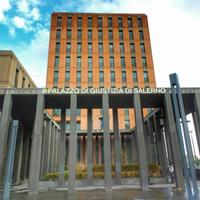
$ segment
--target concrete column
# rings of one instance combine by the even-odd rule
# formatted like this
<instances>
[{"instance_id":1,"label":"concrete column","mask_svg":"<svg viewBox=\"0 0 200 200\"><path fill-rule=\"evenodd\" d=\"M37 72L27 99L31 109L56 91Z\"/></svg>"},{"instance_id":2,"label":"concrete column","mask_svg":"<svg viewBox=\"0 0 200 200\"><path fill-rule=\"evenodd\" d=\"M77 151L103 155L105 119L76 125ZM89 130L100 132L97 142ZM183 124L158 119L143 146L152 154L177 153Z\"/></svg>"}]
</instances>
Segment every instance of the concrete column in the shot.
<instances>
[{"instance_id":1,"label":"concrete column","mask_svg":"<svg viewBox=\"0 0 200 200\"><path fill-rule=\"evenodd\" d=\"M57 165L58 151L58 129L56 126L55 133L55 145L54 154L53 169L55 171L57 171Z\"/></svg>"},{"instance_id":2,"label":"concrete column","mask_svg":"<svg viewBox=\"0 0 200 200\"><path fill-rule=\"evenodd\" d=\"M50 165L51 161L50 163L51 159L51 142L52 130L53 128L52 127L53 125L51 120L49 120L48 134L48 138L47 143L48 141L47 146L47 172L50 172L51 170Z\"/></svg>"},{"instance_id":3,"label":"concrete column","mask_svg":"<svg viewBox=\"0 0 200 200\"><path fill-rule=\"evenodd\" d=\"M147 161L145 144L144 135L143 121L141 103L139 94L134 94L134 108L135 114L136 132L136 136L138 152L139 163L140 173L140 183L141 189L142 191L146 191L149 189L148 180L148 168Z\"/></svg>"},{"instance_id":4,"label":"concrete column","mask_svg":"<svg viewBox=\"0 0 200 200\"><path fill-rule=\"evenodd\" d=\"M4 166L6 155L6 148L8 136L9 127L11 114L12 106L12 98L11 94L5 94L4 99L1 116L0 121L0 184L2 183L3 179L3 174Z\"/></svg>"},{"instance_id":5,"label":"concrete column","mask_svg":"<svg viewBox=\"0 0 200 200\"><path fill-rule=\"evenodd\" d=\"M54 168L54 151L55 145L54 147L55 139L55 124L53 123L52 129L51 142L51 146L50 161L50 171L53 172Z\"/></svg>"},{"instance_id":6,"label":"concrete column","mask_svg":"<svg viewBox=\"0 0 200 200\"><path fill-rule=\"evenodd\" d=\"M118 114L117 108L113 109L113 124L114 140L114 147L115 163L115 169L116 183L117 185L121 185L121 141L119 129Z\"/></svg>"},{"instance_id":7,"label":"concrete column","mask_svg":"<svg viewBox=\"0 0 200 200\"><path fill-rule=\"evenodd\" d=\"M29 183L29 193L32 194L36 194L38 193L39 185L39 176L40 170L41 152L42 135L43 129L44 111L44 95L42 94L38 94L37 97L37 101L35 119L33 133L32 137L31 156L30 164Z\"/></svg>"},{"instance_id":8,"label":"concrete column","mask_svg":"<svg viewBox=\"0 0 200 200\"><path fill-rule=\"evenodd\" d=\"M147 159L147 163L150 163L150 138L148 132L148 128L147 123L144 123L144 135L145 143L146 151Z\"/></svg>"},{"instance_id":9,"label":"concrete column","mask_svg":"<svg viewBox=\"0 0 200 200\"><path fill-rule=\"evenodd\" d=\"M200 95L199 93L195 93L194 96L194 100L195 112L193 112L193 117L195 129L198 146L199 150L200 153Z\"/></svg>"},{"instance_id":10,"label":"concrete column","mask_svg":"<svg viewBox=\"0 0 200 200\"><path fill-rule=\"evenodd\" d=\"M136 138L136 134L134 131L131 136L131 143L132 157L132 163L136 163L138 161L137 154L137 147Z\"/></svg>"},{"instance_id":11,"label":"concrete column","mask_svg":"<svg viewBox=\"0 0 200 200\"><path fill-rule=\"evenodd\" d=\"M170 138L170 139L172 150L173 161L176 175L175 177L176 187L181 189L184 190L184 179L182 170L181 157L180 151L179 148L177 135L176 130L174 115L173 110L172 104L171 97L170 93L165 93L164 100L165 111L166 119L166 124Z\"/></svg>"},{"instance_id":12,"label":"concrete column","mask_svg":"<svg viewBox=\"0 0 200 200\"><path fill-rule=\"evenodd\" d=\"M64 187L65 185L64 171L65 165L65 156L66 140L66 132L65 128L66 118L66 109L61 109L61 121L60 128L61 126L59 139L58 152L58 169L59 173L58 182L58 187Z\"/></svg>"},{"instance_id":13,"label":"concrete column","mask_svg":"<svg viewBox=\"0 0 200 200\"><path fill-rule=\"evenodd\" d=\"M112 189L112 179L111 162L111 151L110 140L109 123L109 98L108 94L103 94L102 96L103 114L103 131L104 149L104 162L105 180L105 190L107 191L111 191Z\"/></svg>"},{"instance_id":14,"label":"concrete column","mask_svg":"<svg viewBox=\"0 0 200 200\"><path fill-rule=\"evenodd\" d=\"M93 140L92 135L92 109L88 109L87 118L88 116L87 123L88 123L87 126L88 129L87 134L87 183L88 185L92 185L93 179L93 151L92 138Z\"/></svg>"},{"instance_id":15,"label":"concrete column","mask_svg":"<svg viewBox=\"0 0 200 200\"><path fill-rule=\"evenodd\" d=\"M77 136L76 123L77 105L77 95L75 94L71 94L70 99L70 127L69 144L69 165L68 163L69 169L68 187L68 193L71 194L75 192L76 171L77 151Z\"/></svg>"}]
</instances>

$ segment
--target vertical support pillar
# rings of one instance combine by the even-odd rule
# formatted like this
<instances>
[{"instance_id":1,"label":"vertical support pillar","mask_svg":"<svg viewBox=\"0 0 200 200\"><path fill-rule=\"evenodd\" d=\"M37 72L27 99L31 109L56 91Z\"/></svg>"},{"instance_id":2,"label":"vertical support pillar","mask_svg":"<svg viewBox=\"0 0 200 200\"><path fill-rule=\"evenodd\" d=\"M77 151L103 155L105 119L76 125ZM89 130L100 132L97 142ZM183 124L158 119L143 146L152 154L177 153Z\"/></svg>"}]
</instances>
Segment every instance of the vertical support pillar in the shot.
<instances>
[{"instance_id":1,"label":"vertical support pillar","mask_svg":"<svg viewBox=\"0 0 200 200\"><path fill-rule=\"evenodd\" d=\"M149 188L148 183L148 170L146 152L145 147L144 134L143 119L142 114L142 110L141 105L140 98L139 94L134 94L134 108L135 114L136 130L136 134L138 153L140 173L140 182L141 190L144 191L148 191Z\"/></svg>"},{"instance_id":2,"label":"vertical support pillar","mask_svg":"<svg viewBox=\"0 0 200 200\"><path fill-rule=\"evenodd\" d=\"M119 129L118 115L117 108L113 109L113 124L114 140L114 150L115 154L114 152L115 158L115 167L116 183L117 185L121 185L121 141Z\"/></svg>"},{"instance_id":3,"label":"vertical support pillar","mask_svg":"<svg viewBox=\"0 0 200 200\"><path fill-rule=\"evenodd\" d=\"M65 152L66 136L65 128L66 114L66 109L64 108L62 109L61 110L61 126L59 138L58 153L58 169L59 173L58 182L58 187L64 187L65 183L64 173L65 163Z\"/></svg>"},{"instance_id":4,"label":"vertical support pillar","mask_svg":"<svg viewBox=\"0 0 200 200\"><path fill-rule=\"evenodd\" d=\"M54 154L55 146L55 131L56 127L54 123L53 124L52 130L51 145L51 152L50 159L51 157L50 161L51 159L50 166L51 172L55 171L54 170L54 160L55 152Z\"/></svg>"},{"instance_id":5,"label":"vertical support pillar","mask_svg":"<svg viewBox=\"0 0 200 200\"><path fill-rule=\"evenodd\" d=\"M3 172L5 160L6 148L8 136L9 127L11 114L12 106L12 98L11 94L5 94L4 99L2 111L0 121L0 128L1 132L0 137L0 184L2 183L3 179Z\"/></svg>"},{"instance_id":6,"label":"vertical support pillar","mask_svg":"<svg viewBox=\"0 0 200 200\"><path fill-rule=\"evenodd\" d=\"M147 164L150 163L150 138L148 132L148 127L146 122L145 121L143 127L144 125L144 137L146 150L147 160Z\"/></svg>"},{"instance_id":7,"label":"vertical support pillar","mask_svg":"<svg viewBox=\"0 0 200 200\"><path fill-rule=\"evenodd\" d=\"M87 183L88 185L92 185L93 179L93 146L92 142L93 138L92 133L92 109L88 109L87 117L88 115L87 124L88 122L87 126L88 130L87 135Z\"/></svg>"},{"instance_id":8,"label":"vertical support pillar","mask_svg":"<svg viewBox=\"0 0 200 200\"><path fill-rule=\"evenodd\" d=\"M53 121L49 120L48 134L48 138L47 143L48 141L47 148L47 172L50 172L50 165L51 151L51 142L52 128L53 124L52 126L52 122Z\"/></svg>"},{"instance_id":9,"label":"vertical support pillar","mask_svg":"<svg viewBox=\"0 0 200 200\"><path fill-rule=\"evenodd\" d=\"M40 170L41 152L42 135L43 129L44 111L44 95L42 94L38 94L37 97L37 101L35 118L34 127L32 138L31 155L30 164L29 183L29 193L32 194L37 194L39 189L39 176Z\"/></svg>"},{"instance_id":10,"label":"vertical support pillar","mask_svg":"<svg viewBox=\"0 0 200 200\"><path fill-rule=\"evenodd\" d=\"M132 157L132 163L136 163L137 161L137 146L136 139L136 135L135 131L134 131L131 136L131 143Z\"/></svg>"},{"instance_id":11,"label":"vertical support pillar","mask_svg":"<svg viewBox=\"0 0 200 200\"><path fill-rule=\"evenodd\" d=\"M69 165L68 163L69 169L68 187L68 191L70 195L71 194L75 192L76 171L76 167L77 153L77 136L76 123L77 105L77 95L75 94L71 94L70 99L70 127L69 144Z\"/></svg>"},{"instance_id":12,"label":"vertical support pillar","mask_svg":"<svg viewBox=\"0 0 200 200\"><path fill-rule=\"evenodd\" d=\"M104 149L104 162L105 180L105 190L107 191L111 191L112 189L112 179L111 162L111 151L110 140L109 123L109 98L108 94L103 94L102 97L103 115L103 131Z\"/></svg>"},{"instance_id":13,"label":"vertical support pillar","mask_svg":"<svg viewBox=\"0 0 200 200\"><path fill-rule=\"evenodd\" d=\"M182 170L181 157L180 151L178 146L178 140L176 130L175 121L173 111L172 103L170 93L165 93L164 100L165 111L166 119L166 125L169 133L172 150L173 164L174 162L175 172L176 174L175 179L176 183L176 187L181 189L184 190L184 179Z\"/></svg>"}]
</instances>

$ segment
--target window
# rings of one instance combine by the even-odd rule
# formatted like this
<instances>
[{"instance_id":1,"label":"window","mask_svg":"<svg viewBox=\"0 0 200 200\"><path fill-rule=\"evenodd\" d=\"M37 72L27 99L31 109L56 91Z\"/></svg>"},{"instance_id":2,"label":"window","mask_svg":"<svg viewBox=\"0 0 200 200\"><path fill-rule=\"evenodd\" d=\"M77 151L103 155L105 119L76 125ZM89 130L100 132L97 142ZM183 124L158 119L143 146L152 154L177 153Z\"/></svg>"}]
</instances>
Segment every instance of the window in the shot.
<instances>
[{"instance_id":1,"label":"window","mask_svg":"<svg viewBox=\"0 0 200 200\"><path fill-rule=\"evenodd\" d=\"M78 121L76 125L77 127L77 131L80 131L80 121Z\"/></svg>"},{"instance_id":2,"label":"window","mask_svg":"<svg viewBox=\"0 0 200 200\"><path fill-rule=\"evenodd\" d=\"M80 30L78 30L78 40L81 40L82 38L82 31Z\"/></svg>"},{"instance_id":3,"label":"window","mask_svg":"<svg viewBox=\"0 0 200 200\"><path fill-rule=\"evenodd\" d=\"M70 57L66 57L66 71L70 71Z\"/></svg>"},{"instance_id":4,"label":"window","mask_svg":"<svg viewBox=\"0 0 200 200\"><path fill-rule=\"evenodd\" d=\"M113 71L112 70L110 74L111 78L111 82L115 82L115 72Z\"/></svg>"},{"instance_id":5,"label":"window","mask_svg":"<svg viewBox=\"0 0 200 200\"><path fill-rule=\"evenodd\" d=\"M70 40L71 38L71 30L67 30L67 40Z\"/></svg>"},{"instance_id":6,"label":"window","mask_svg":"<svg viewBox=\"0 0 200 200\"><path fill-rule=\"evenodd\" d=\"M130 123L129 119L126 119L125 122L125 129L130 129Z\"/></svg>"},{"instance_id":7,"label":"window","mask_svg":"<svg viewBox=\"0 0 200 200\"><path fill-rule=\"evenodd\" d=\"M79 70L77 73L77 82L81 82L81 72Z\"/></svg>"},{"instance_id":8,"label":"window","mask_svg":"<svg viewBox=\"0 0 200 200\"><path fill-rule=\"evenodd\" d=\"M144 40L144 38L143 31L139 31L140 40Z\"/></svg>"},{"instance_id":9,"label":"window","mask_svg":"<svg viewBox=\"0 0 200 200\"><path fill-rule=\"evenodd\" d=\"M92 71L92 57L88 57L88 71Z\"/></svg>"},{"instance_id":10,"label":"window","mask_svg":"<svg viewBox=\"0 0 200 200\"><path fill-rule=\"evenodd\" d=\"M59 54L60 50L60 43L56 43L56 54Z\"/></svg>"},{"instance_id":11,"label":"window","mask_svg":"<svg viewBox=\"0 0 200 200\"><path fill-rule=\"evenodd\" d=\"M92 44L90 42L88 45L88 54L91 55L92 55Z\"/></svg>"},{"instance_id":12,"label":"window","mask_svg":"<svg viewBox=\"0 0 200 200\"><path fill-rule=\"evenodd\" d=\"M56 116L60 116L61 114L61 109L53 109L53 115Z\"/></svg>"},{"instance_id":13,"label":"window","mask_svg":"<svg viewBox=\"0 0 200 200\"><path fill-rule=\"evenodd\" d=\"M78 17L78 27L81 27L82 25L82 17Z\"/></svg>"},{"instance_id":14,"label":"window","mask_svg":"<svg viewBox=\"0 0 200 200\"><path fill-rule=\"evenodd\" d=\"M103 54L103 44L101 43L99 43L99 54Z\"/></svg>"},{"instance_id":15,"label":"window","mask_svg":"<svg viewBox=\"0 0 200 200\"><path fill-rule=\"evenodd\" d=\"M131 59L132 67L135 68L136 66L136 61L135 57L131 57Z\"/></svg>"},{"instance_id":16,"label":"window","mask_svg":"<svg viewBox=\"0 0 200 200\"><path fill-rule=\"evenodd\" d=\"M92 72L90 70L88 73L88 82L92 82L93 80Z\"/></svg>"},{"instance_id":17,"label":"window","mask_svg":"<svg viewBox=\"0 0 200 200\"><path fill-rule=\"evenodd\" d=\"M73 18L69 17L67 19L67 27L71 27L72 23L72 19Z\"/></svg>"},{"instance_id":18,"label":"window","mask_svg":"<svg viewBox=\"0 0 200 200\"><path fill-rule=\"evenodd\" d=\"M143 68L147 68L147 64L146 57L142 57L142 60Z\"/></svg>"},{"instance_id":19,"label":"window","mask_svg":"<svg viewBox=\"0 0 200 200\"><path fill-rule=\"evenodd\" d=\"M118 27L122 27L122 18L120 17L118 17Z\"/></svg>"},{"instance_id":20,"label":"window","mask_svg":"<svg viewBox=\"0 0 200 200\"><path fill-rule=\"evenodd\" d=\"M113 40L113 31L109 31L109 40Z\"/></svg>"},{"instance_id":21,"label":"window","mask_svg":"<svg viewBox=\"0 0 200 200\"><path fill-rule=\"evenodd\" d=\"M149 82L148 73L149 72L144 72L144 82Z\"/></svg>"},{"instance_id":22,"label":"window","mask_svg":"<svg viewBox=\"0 0 200 200\"><path fill-rule=\"evenodd\" d=\"M140 17L138 17L137 21L138 19L138 27L141 28L142 26L142 18Z\"/></svg>"},{"instance_id":23,"label":"window","mask_svg":"<svg viewBox=\"0 0 200 200\"><path fill-rule=\"evenodd\" d=\"M18 84L19 74L19 69L16 69L15 80L14 88L15 86L17 89Z\"/></svg>"},{"instance_id":24,"label":"window","mask_svg":"<svg viewBox=\"0 0 200 200\"><path fill-rule=\"evenodd\" d=\"M126 72L124 71L122 71L122 82L126 82Z\"/></svg>"},{"instance_id":25,"label":"window","mask_svg":"<svg viewBox=\"0 0 200 200\"><path fill-rule=\"evenodd\" d=\"M77 45L77 50L78 54L81 54L82 50L82 45L83 44L79 43Z\"/></svg>"},{"instance_id":26,"label":"window","mask_svg":"<svg viewBox=\"0 0 200 200\"><path fill-rule=\"evenodd\" d=\"M65 127L66 132L69 132L70 130L70 123L68 122L66 122Z\"/></svg>"},{"instance_id":27,"label":"window","mask_svg":"<svg viewBox=\"0 0 200 200\"><path fill-rule=\"evenodd\" d=\"M71 72L67 71L65 73L65 79L66 81L70 81L70 73Z\"/></svg>"},{"instance_id":28,"label":"window","mask_svg":"<svg viewBox=\"0 0 200 200\"><path fill-rule=\"evenodd\" d=\"M55 58L55 66L54 64L55 69L58 69L59 61L59 57L57 55Z\"/></svg>"},{"instance_id":29,"label":"window","mask_svg":"<svg viewBox=\"0 0 200 200\"><path fill-rule=\"evenodd\" d=\"M132 72L133 77L133 81L136 82L138 81L137 74L137 72L135 71Z\"/></svg>"},{"instance_id":30,"label":"window","mask_svg":"<svg viewBox=\"0 0 200 200\"><path fill-rule=\"evenodd\" d=\"M132 18L130 17L128 17L128 27L131 28L132 26Z\"/></svg>"},{"instance_id":31,"label":"window","mask_svg":"<svg viewBox=\"0 0 200 200\"><path fill-rule=\"evenodd\" d=\"M114 57L110 57L110 69L113 70L114 68Z\"/></svg>"},{"instance_id":32,"label":"window","mask_svg":"<svg viewBox=\"0 0 200 200\"><path fill-rule=\"evenodd\" d=\"M92 40L92 31L90 29L88 32L88 40Z\"/></svg>"},{"instance_id":33,"label":"window","mask_svg":"<svg viewBox=\"0 0 200 200\"><path fill-rule=\"evenodd\" d=\"M125 70L125 58L123 57L121 57L121 66L122 70Z\"/></svg>"},{"instance_id":34,"label":"window","mask_svg":"<svg viewBox=\"0 0 200 200\"><path fill-rule=\"evenodd\" d=\"M101 40L103 39L103 32L102 31L98 31L98 39Z\"/></svg>"},{"instance_id":35,"label":"window","mask_svg":"<svg viewBox=\"0 0 200 200\"><path fill-rule=\"evenodd\" d=\"M112 25L112 17L109 17L108 20L108 27L110 27L111 29Z\"/></svg>"},{"instance_id":36,"label":"window","mask_svg":"<svg viewBox=\"0 0 200 200\"><path fill-rule=\"evenodd\" d=\"M109 50L110 54L113 54L114 52L113 44L109 44Z\"/></svg>"},{"instance_id":37,"label":"window","mask_svg":"<svg viewBox=\"0 0 200 200\"><path fill-rule=\"evenodd\" d=\"M145 52L145 47L143 43L141 43L140 46L142 54L146 53Z\"/></svg>"},{"instance_id":38,"label":"window","mask_svg":"<svg viewBox=\"0 0 200 200\"><path fill-rule=\"evenodd\" d=\"M99 17L98 20L98 26L101 27L102 27L102 17Z\"/></svg>"},{"instance_id":39,"label":"window","mask_svg":"<svg viewBox=\"0 0 200 200\"><path fill-rule=\"evenodd\" d=\"M123 40L123 31L119 31L119 39L122 40Z\"/></svg>"},{"instance_id":40,"label":"window","mask_svg":"<svg viewBox=\"0 0 200 200\"><path fill-rule=\"evenodd\" d=\"M25 77L23 77L22 82L22 88L26 87L25 86Z\"/></svg>"},{"instance_id":41,"label":"window","mask_svg":"<svg viewBox=\"0 0 200 200\"><path fill-rule=\"evenodd\" d=\"M104 65L103 61L103 57L99 57L99 70L102 71L103 71L103 65Z\"/></svg>"},{"instance_id":42,"label":"window","mask_svg":"<svg viewBox=\"0 0 200 200\"><path fill-rule=\"evenodd\" d=\"M101 71L99 73L100 82L104 82L104 73L105 72Z\"/></svg>"},{"instance_id":43,"label":"window","mask_svg":"<svg viewBox=\"0 0 200 200\"><path fill-rule=\"evenodd\" d=\"M131 53L134 54L135 52L135 48L133 43L131 43L130 46Z\"/></svg>"},{"instance_id":44,"label":"window","mask_svg":"<svg viewBox=\"0 0 200 200\"><path fill-rule=\"evenodd\" d=\"M129 39L132 40L134 39L133 35L133 31L129 31Z\"/></svg>"},{"instance_id":45,"label":"window","mask_svg":"<svg viewBox=\"0 0 200 200\"><path fill-rule=\"evenodd\" d=\"M123 54L124 54L124 44L122 43L120 43L120 53Z\"/></svg>"},{"instance_id":46,"label":"window","mask_svg":"<svg viewBox=\"0 0 200 200\"><path fill-rule=\"evenodd\" d=\"M57 26L60 27L62 23L62 17L60 16L58 16L57 21Z\"/></svg>"},{"instance_id":47,"label":"window","mask_svg":"<svg viewBox=\"0 0 200 200\"><path fill-rule=\"evenodd\" d=\"M88 27L92 27L92 17L88 17Z\"/></svg>"},{"instance_id":48,"label":"window","mask_svg":"<svg viewBox=\"0 0 200 200\"><path fill-rule=\"evenodd\" d=\"M82 61L81 57L78 57L77 60L77 70L80 71L81 71L81 59Z\"/></svg>"},{"instance_id":49,"label":"window","mask_svg":"<svg viewBox=\"0 0 200 200\"><path fill-rule=\"evenodd\" d=\"M70 54L71 50L71 43L67 43L67 50L66 48L67 54Z\"/></svg>"},{"instance_id":50,"label":"window","mask_svg":"<svg viewBox=\"0 0 200 200\"><path fill-rule=\"evenodd\" d=\"M57 83L58 81L58 71L54 71L54 83Z\"/></svg>"},{"instance_id":51,"label":"window","mask_svg":"<svg viewBox=\"0 0 200 200\"><path fill-rule=\"evenodd\" d=\"M57 30L56 37L57 40L60 40L61 32L60 30Z\"/></svg>"}]
</instances>

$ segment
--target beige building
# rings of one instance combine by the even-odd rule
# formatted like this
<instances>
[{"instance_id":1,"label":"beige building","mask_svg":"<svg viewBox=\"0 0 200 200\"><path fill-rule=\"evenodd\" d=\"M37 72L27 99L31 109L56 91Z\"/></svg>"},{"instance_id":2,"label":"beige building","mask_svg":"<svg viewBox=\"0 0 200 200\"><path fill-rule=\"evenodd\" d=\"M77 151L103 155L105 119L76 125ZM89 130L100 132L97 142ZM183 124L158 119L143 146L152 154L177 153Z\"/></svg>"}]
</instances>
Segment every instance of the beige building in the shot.
<instances>
[{"instance_id":1,"label":"beige building","mask_svg":"<svg viewBox=\"0 0 200 200\"><path fill-rule=\"evenodd\" d=\"M36 86L35 84L22 65L16 56L12 51L8 50L0 50L0 88L36 88Z\"/></svg>"}]
</instances>

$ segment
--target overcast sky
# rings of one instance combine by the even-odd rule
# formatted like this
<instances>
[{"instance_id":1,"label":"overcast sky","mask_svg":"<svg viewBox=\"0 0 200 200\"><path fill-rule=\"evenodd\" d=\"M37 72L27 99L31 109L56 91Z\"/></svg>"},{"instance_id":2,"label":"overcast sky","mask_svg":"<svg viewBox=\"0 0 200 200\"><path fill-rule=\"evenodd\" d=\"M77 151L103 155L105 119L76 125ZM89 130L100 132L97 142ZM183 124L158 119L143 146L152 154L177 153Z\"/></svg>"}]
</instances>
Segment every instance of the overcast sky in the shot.
<instances>
[{"instance_id":1,"label":"overcast sky","mask_svg":"<svg viewBox=\"0 0 200 200\"><path fill-rule=\"evenodd\" d=\"M200 87L199 71L200 65L200 0L64 0L16 0L0 0L0 49L12 49L23 65L27 70L39 88L44 87L46 79L47 59L49 36L50 14L57 11L86 12L109 12L132 13L144 13L148 15L152 49L157 83L158 87L169 86L169 80L168 76L170 73L177 72L182 86L193 86Z\"/></svg>"}]
</instances>

